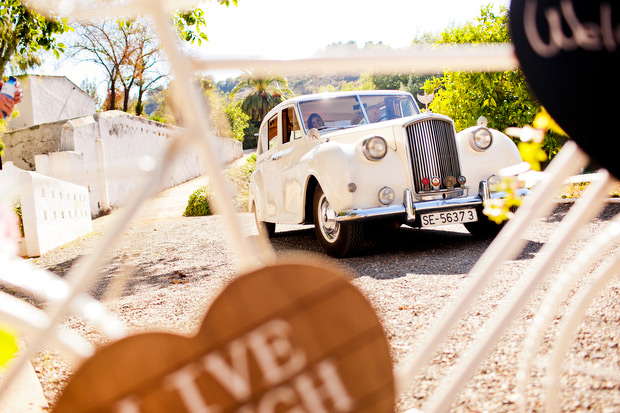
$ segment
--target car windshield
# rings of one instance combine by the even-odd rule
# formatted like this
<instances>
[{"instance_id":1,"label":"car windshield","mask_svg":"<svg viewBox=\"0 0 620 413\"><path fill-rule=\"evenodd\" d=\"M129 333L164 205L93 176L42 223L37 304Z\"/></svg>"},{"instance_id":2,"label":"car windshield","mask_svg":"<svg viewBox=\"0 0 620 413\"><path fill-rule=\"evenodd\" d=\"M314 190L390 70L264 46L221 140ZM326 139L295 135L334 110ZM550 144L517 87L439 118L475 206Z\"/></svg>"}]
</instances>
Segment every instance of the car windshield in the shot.
<instances>
[{"instance_id":1,"label":"car windshield","mask_svg":"<svg viewBox=\"0 0 620 413\"><path fill-rule=\"evenodd\" d=\"M411 116L420 113L418 108L411 96L407 95L360 95L358 96L350 96L319 99L299 102L299 107L306 131L313 128L322 129L343 128Z\"/></svg>"}]
</instances>

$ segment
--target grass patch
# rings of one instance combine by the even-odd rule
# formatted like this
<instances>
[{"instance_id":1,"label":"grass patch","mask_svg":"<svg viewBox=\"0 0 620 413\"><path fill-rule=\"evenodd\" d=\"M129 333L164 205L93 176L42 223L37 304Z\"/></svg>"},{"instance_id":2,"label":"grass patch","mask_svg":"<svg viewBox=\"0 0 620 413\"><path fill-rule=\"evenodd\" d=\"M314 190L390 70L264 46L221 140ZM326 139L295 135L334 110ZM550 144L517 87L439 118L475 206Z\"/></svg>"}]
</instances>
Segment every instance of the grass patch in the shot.
<instances>
[{"instance_id":1,"label":"grass patch","mask_svg":"<svg viewBox=\"0 0 620 413\"><path fill-rule=\"evenodd\" d=\"M237 188L237 196L233 201L238 211L246 213L248 206L249 184L251 175L255 168L256 162L256 154L251 154L246 159L246 161L229 169L225 173L225 177L231 181ZM209 185L200 188L190 195L187 206L183 214L185 216L208 216L214 213L211 204L214 194Z\"/></svg>"},{"instance_id":2,"label":"grass patch","mask_svg":"<svg viewBox=\"0 0 620 413\"><path fill-rule=\"evenodd\" d=\"M14 211L17 216L19 225L20 233L20 234L22 238L25 236L24 231L23 223L22 208L21 204L16 204L14 207Z\"/></svg>"}]
</instances>

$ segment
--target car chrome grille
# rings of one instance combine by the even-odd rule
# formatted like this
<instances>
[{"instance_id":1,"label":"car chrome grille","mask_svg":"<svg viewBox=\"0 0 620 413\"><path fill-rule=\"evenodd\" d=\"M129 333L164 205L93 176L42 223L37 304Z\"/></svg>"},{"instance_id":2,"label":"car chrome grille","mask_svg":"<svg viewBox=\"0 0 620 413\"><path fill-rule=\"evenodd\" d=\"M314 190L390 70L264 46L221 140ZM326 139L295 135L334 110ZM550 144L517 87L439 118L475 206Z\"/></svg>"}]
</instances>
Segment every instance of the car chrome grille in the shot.
<instances>
[{"instance_id":1,"label":"car chrome grille","mask_svg":"<svg viewBox=\"0 0 620 413\"><path fill-rule=\"evenodd\" d=\"M442 181L439 189L446 189L443 180L447 175L457 178L461 175L457 151L454 128L451 122L438 119L425 119L409 125L406 129L409 143L415 190L418 193L425 190L422 183L423 178L439 177ZM461 186L456 182L455 187Z\"/></svg>"}]
</instances>

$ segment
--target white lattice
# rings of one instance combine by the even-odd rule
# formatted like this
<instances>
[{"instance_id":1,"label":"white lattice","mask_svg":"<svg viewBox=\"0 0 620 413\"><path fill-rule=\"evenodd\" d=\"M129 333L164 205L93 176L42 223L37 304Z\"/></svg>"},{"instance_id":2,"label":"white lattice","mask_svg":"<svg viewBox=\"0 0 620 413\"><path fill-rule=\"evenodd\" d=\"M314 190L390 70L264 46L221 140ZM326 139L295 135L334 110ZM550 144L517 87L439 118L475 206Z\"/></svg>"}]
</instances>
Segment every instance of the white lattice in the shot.
<instances>
[{"instance_id":1,"label":"white lattice","mask_svg":"<svg viewBox=\"0 0 620 413\"><path fill-rule=\"evenodd\" d=\"M111 338L120 337L125 333L114 317L103 310L100 304L84 295L93 283L106 251L115 244L141 203L152 196L165 176L172 161L188 144L196 145L202 151L215 193L227 195L228 189L220 175L222 169L213 153L204 101L192 83L195 71L206 69L240 69L271 70L283 73L344 73L366 71L435 73L444 69L489 71L514 69L517 64L510 45L494 47L454 47L443 50L422 48L409 54L346 56L288 61L241 59L188 60L180 51L167 14L169 10L191 5L190 1L170 0L101 1L35 0L29 2L42 10L53 10L80 18L100 18L103 12L111 16L150 15L154 21L175 76L174 100L185 121L185 132L174 141L143 188L133 199L95 250L77 263L64 280L6 256L0 256L3 284L17 286L46 300L51 304L45 313L6 294L0 295L0 318L10 324L23 327L23 333L29 333L31 344L12 365L1 386L6 389L15 371L45 342L55 345L72 359L87 358L92 350L84 340L67 339L55 326L68 313L83 313L85 306L98 309L99 318L89 320L99 324ZM517 256L524 244L522 236L536 219L549 214L553 205L553 197L566 179L588 163L589 159L575 144L569 141L549 166L540 183L468 274L472 281L468 290L457 298L455 303L411 351L410 357L396 368L396 386L399 393L406 391L413 379L472 303L502 263ZM545 245L535 265L527 271L502 304L484 332L470 347L425 406L423 411L446 411L457 395L546 274L561 256L560 252L579 230L600 211L612 180L606 172L602 172L596 181L565 217L555 237ZM534 352L542 332L573 286L606 248L620 240L620 217L616 217L569 265L567 274L550 289L529 329L522 353L519 375L519 390L523 395ZM615 256L601 266L590 285L583 288L564 319L549 370L547 405L550 410L556 409L557 384L568 339L596 294L618 270L620 257ZM272 253L268 249L258 248L244 235L229 196L218 196L215 209L225 217L239 263L239 271L246 271L271 261ZM524 409L522 394L520 407Z\"/></svg>"}]
</instances>

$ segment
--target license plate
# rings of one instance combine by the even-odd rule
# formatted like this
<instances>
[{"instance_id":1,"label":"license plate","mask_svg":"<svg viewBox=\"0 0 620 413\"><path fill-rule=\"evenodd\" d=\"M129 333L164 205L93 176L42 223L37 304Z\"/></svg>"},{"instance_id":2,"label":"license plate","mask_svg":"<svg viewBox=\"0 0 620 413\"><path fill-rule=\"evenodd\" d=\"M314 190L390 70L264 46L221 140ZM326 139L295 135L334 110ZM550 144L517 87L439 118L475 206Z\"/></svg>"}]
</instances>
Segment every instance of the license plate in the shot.
<instances>
[{"instance_id":1,"label":"license plate","mask_svg":"<svg viewBox=\"0 0 620 413\"><path fill-rule=\"evenodd\" d=\"M462 223L473 222L478 221L476 208L470 208L461 210L433 213L421 214L420 218L423 227L442 225L446 225Z\"/></svg>"}]
</instances>

